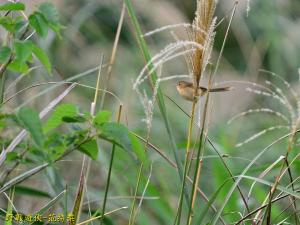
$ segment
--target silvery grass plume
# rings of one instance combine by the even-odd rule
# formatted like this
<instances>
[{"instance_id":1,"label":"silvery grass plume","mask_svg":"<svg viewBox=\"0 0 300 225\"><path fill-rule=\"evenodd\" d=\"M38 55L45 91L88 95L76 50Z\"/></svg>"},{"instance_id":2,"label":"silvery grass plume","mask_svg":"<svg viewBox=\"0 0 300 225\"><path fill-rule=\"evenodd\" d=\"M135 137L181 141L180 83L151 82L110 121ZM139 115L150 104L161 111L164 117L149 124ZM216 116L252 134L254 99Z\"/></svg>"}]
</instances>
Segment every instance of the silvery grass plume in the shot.
<instances>
[{"instance_id":1,"label":"silvery grass plume","mask_svg":"<svg viewBox=\"0 0 300 225\"><path fill-rule=\"evenodd\" d=\"M299 95L291 86L288 82L278 75L272 72L264 70L259 70L262 72L272 77L276 81L281 82L278 85L273 82L266 80L264 85L256 83L235 81L222 82L222 84L227 83L238 83L247 84L248 86L245 90L257 95L263 96L270 99L272 101L276 102L280 109L284 109L281 112L276 109L268 108L264 107L260 108L252 109L242 112L232 117L227 123L230 124L237 119L246 116L254 114L267 114L271 116L276 117L280 122L275 125L262 130L254 134L245 140L237 144L236 147L240 147L270 132L283 129L289 131L293 134L291 137L295 135L296 131L300 126L300 99ZM295 143L300 142L299 138ZM299 73L300 76L300 70Z\"/></svg>"},{"instance_id":2,"label":"silvery grass plume","mask_svg":"<svg viewBox=\"0 0 300 225\"><path fill-rule=\"evenodd\" d=\"M157 92L161 82L177 79L187 78L192 80L195 88L199 87L201 79L205 71L210 59L215 35L216 17L213 17L216 5L216 0L197 0L197 7L194 20L191 24L187 23L175 24L162 27L144 34L144 37L150 36L160 32L177 28L184 28L186 32L186 38L183 40L176 40L168 45L158 53L153 56L140 72L133 84L133 88L137 93L144 107L146 117L145 121L149 130L151 127L152 113ZM142 88L143 82L155 71L167 62L181 56L185 57L188 67L188 74L164 76L162 73L158 73L158 79L154 85L153 94L149 97Z\"/></svg>"}]
</instances>

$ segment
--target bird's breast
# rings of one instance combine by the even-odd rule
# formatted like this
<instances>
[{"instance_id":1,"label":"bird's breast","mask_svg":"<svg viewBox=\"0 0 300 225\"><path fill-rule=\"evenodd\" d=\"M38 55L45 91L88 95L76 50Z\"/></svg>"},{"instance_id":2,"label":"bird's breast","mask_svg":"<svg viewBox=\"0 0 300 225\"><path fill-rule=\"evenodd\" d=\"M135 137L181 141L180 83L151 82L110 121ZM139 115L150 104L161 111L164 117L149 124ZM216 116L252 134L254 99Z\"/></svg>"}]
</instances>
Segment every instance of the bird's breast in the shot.
<instances>
[{"instance_id":1,"label":"bird's breast","mask_svg":"<svg viewBox=\"0 0 300 225\"><path fill-rule=\"evenodd\" d=\"M179 87L177 87L177 90L181 96L187 100L192 101L193 101L193 98L194 92L193 88L187 87L183 88Z\"/></svg>"}]
</instances>

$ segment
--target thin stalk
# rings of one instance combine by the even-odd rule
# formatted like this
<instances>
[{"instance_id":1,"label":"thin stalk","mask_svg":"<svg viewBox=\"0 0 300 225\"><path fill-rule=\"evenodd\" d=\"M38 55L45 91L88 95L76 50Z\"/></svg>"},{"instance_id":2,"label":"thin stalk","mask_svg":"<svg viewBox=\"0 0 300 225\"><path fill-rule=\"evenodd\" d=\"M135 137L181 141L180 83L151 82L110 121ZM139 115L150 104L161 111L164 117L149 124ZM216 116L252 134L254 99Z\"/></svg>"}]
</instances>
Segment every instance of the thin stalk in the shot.
<instances>
[{"instance_id":1,"label":"thin stalk","mask_svg":"<svg viewBox=\"0 0 300 225\"><path fill-rule=\"evenodd\" d=\"M9 59L5 63L1 65L0 70L0 105L1 107L4 100L5 84L5 82L6 78L5 73L8 67L13 60L14 59L14 55L15 54L11 53ZM29 29L29 26L27 26L25 30L20 37L20 40L22 40L24 39L26 34ZM11 36L13 35L9 33L8 42L14 37ZM9 12L4 16L8 16Z\"/></svg>"},{"instance_id":2,"label":"thin stalk","mask_svg":"<svg viewBox=\"0 0 300 225\"><path fill-rule=\"evenodd\" d=\"M130 215L129 221L129 225L133 225L135 221L138 211L135 213L135 206L136 202L137 194L140 184L141 180L141 176L144 166L144 162L142 161L141 163L139 172L138 177L137 184L136 182L136 187L132 204ZM148 130L147 135L147 136L145 144L145 153L150 145L149 139L150 137L150 130ZM138 208L136 209L138 210Z\"/></svg>"},{"instance_id":3,"label":"thin stalk","mask_svg":"<svg viewBox=\"0 0 300 225\"><path fill-rule=\"evenodd\" d=\"M21 161L22 160L17 160L17 161L12 167L7 170L5 175L4 176L1 180L1 183L0 181L1 187L6 181L6 180L15 169L20 165ZM22 159L28 151L28 148L27 148L22 152L20 154L20 159Z\"/></svg>"},{"instance_id":4,"label":"thin stalk","mask_svg":"<svg viewBox=\"0 0 300 225\"><path fill-rule=\"evenodd\" d=\"M178 172L180 180L181 181L182 181L184 176L183 171L182 164L180 160L178 155L178 151L175 138L173 134L173 133L167 112L162 92L160 88L158 88L157 91L157 95L156 97L159 108L162 115L167 132L168 136L170 140L173 153L178 168ZM145 40L144 40L142 31L138 21L132 5L131 0L124 0L129 15L133 24L136 34L136 36L139 46L141 49L146 62L150 62L151 60L151 55ZM151 77L150 82L153 89L153 84L155 84L158 78L157 74L154 70L151 74ZM151 62L149 65L149 71L153 71L154 66ZM186 192L184 193L186 201L187 203L188 201L188 193Z\"/></svg>"},{"instance_id":5,"label":"thin stalk","mask_svg":"<svg viewBox=\"0 0 300 225\"><path fill-rule=\"evenodd\" d=\"M87 168L87 164L86 155L84 155L83 158L80 175L80 178L79 183L77 189L76 196L72 212L74 216L75 220L74 221L70 221L69 220L68 225L75 225L80 218L82 206L82 201L84 194L84 188L85 175Z\"/></svg>"},{"instance_id":6,"label":"thin stalk","mask_svg":"<svg viewBox=\"0 0 300 225\"><path fill-rule=\"evenodd\" d=\"M200 166L198 167L196 180L195 182L195 186L198 186L200 178L201 171L203 163L202 158L200 161ZM192 207L192 211L193 210L196 198L197 192L196 188L193 194L192 192L191 209ZM190 217L189 222L190 225L192 220L192 219Z\"/></svg>"},{"instance_id":7,"label":"thin stalk","mask_svg":"<svg viewBox=\"0 0 300 225\"><path fill-rule=\"evenodd\" d=\"M225 35L220 52L216 64L213 74L210 74L209 81L208 92L205 103L203 115L202 128L200 135L200 141L198 150L197 155L196 166L196 170L194 174L194 183L192 189L193 196L196 189L196 181L195 183L198 173L198 167L201 166L200 163L200 159L203 137L205 123L207 111L207 108L209 100L209 90L210 90L214 75L216 75L216 74L218 70L221 58L222 57L225 46L228 36L230 27L232 23L236 10L239 1L235 1L231 16L226 30ZM192 214L193 207L192 202L191 200L189 210L187 224L191 224L193 215Z\"/></svg>"},{"instance_id":8,"label":"thin stalk","mask_svg":"<svg viewBox=\"0 0 300 225\"><path fill-rule=\"evenodd\" d=\"M280 170L279 174L276 176L274 184L271 189L269 194L266 198L263 203L264 205L268 200L268 205L266 209L266 215L268 215L264 218L270 218L271 213L272 201L273 198L278 185L279 185L279 183L284 174L284 170L286 162L288 166L288 164L287 161L290 153L293 147L294 142L294 138L297 131L296 129L295 129L293 130L292 130L288 145L287 150L285 157L285 159L282 164ZM253 221L256 223L256 221L260 221L258 220L262 211L259 211L256 215ZM295 128L296 126L297 127L298 122L297 120Z\"/></svg>"},{"instance_id":9,"label":"thin stalk","mask_svg":"<svg viewBox=\"0 0 300 225\"><path fill-rule=\"evenodd\" d=\"M293 206L295 222L296 225L299 225L299 219L297 213L298 209L297 211L297 206L296 199L293 195L291 198L292 203L291 205ZM287 168L288 175L290 179L291 185L293 191L296 191L294 185L294 181L291 170L290 165L287 158L284 159L286 164Z\"/></svg>"},{"instance_id":10,"label":"thin stalk","mask_svg":"<svg viewBox=\"0 0 300 225\"><path fill-rule=\"evenodd\" d=\"M195 98L192 105L192 109L190 118L189 122L188 135L187 140L186 153L184 169L184 175L182 181L180 196L179 202L178 209L175 219L174 224L176 223L176 218L177 220L177 224L179 225L181 220L182 207L184 190L185 190L185 186L186 178L189 166L190 150L190 146L192 135L192 131L193 127L195 110L197 101L196 102L196 98Z\"/></svg>"},{"instance_id":11,"label":"thin stalk","mask_svg":"<svg viewBox=\"0 0 300 225\"><path fill-rule=\"evenodd\" d=\"M103 218L105 214L105 211L107 199L108 193L110 182L111 175L113 163L114 157L116 146L117 145L113 144L112 149L111 157L110 161L108 174L107 179L106 185L104 198L103 202L102 211L102 217L100 219L100 225L104 224L103 223ZM120 121L122 110L122 105L120 105L119 108L118 113L117 120L118 124Z\"/></svg>"},{"instance_id":12,"label":"thin stalk","mask_svg":"<svg viewBox=\"0 0 300 225\"><path fill-rule=\"evenodd\" d=\"M0 86L0 106L1 106L4 100L5 84L6 79L6 75L5 73L7 69L7 68L9 65L13 60L13 54L11 54L10 57L7 62L1 65L0 70L0 83L1 81Z\"/></svg>"},{"instance_id":13,"label":"thin stalk","mask_svg":"<svg viewBox=\"0 0 300 225\"><path fill-rule=\"evenodd\" d=\"M148 146L156 152L171 166L175 169L178 170L178 169L175 163L165 155L164 154L162 151L155 146L149 142L148 145ZM197 187L197 190L204 200L204 201L209 202L209 200L207 196ZM134 133L134 135L140 139L141 141L145 142L147 141L143 138ZM191 184L193 183L192 179L188 176L187 175L187 179ZM213 204L212 206L211 204L211 209L215 212L217 211ZM221 221L223 225L225 225L225 223L223 219L221 217L220 220ZM188 116L189 118L189 116L186 112L182 111ZM231 172L231 177L235 178L234 177ZM222 159L222 157L219 153L219 157L221 157ZM213 148L215 148L212 143ZM227 169L229 169L228 166ZM216 148L215 150L217 151ZM225 161L224 163L226 164ZM177 218L176 219L177 221Z\"/></svg>"},{"instance_id":14,"label":"thin stalk","mask_svg":"<svg viewBox=\"0 0 300 225\"><path fill-rule=\"evenodd\" d=\"M215 152L216 152L225 168L228 172L234 183L236 180L234 177L234 176L229 167L224 160L222 156L215 146L214 145L212 141L211 141L209 137L207 137L208 142L211 146ZM243 201L248 212L249 214L250 210L245 197L243 194L241 189L239 185L238 184L237 188L240 194ZM188 113L182 108L172 99L168 96L166 96L169 100L177 106L186 116L190 117ZM161 152L158 152L161 156L167 160L164 155L161 154ZM195 125L197 125L196 123Z\"/></svg>"},{"instance_id":15,"label":"thin stalk","mask_svg":"<svg viewBox=\"0 0 300 225\"><path fill-rule=\"evenodd\" d=\"M265 214L267 219L268 219L271 213L272 204L272 200L274 196L275 192L276 188L277 190L277 186L278 186L283 174L284 174L285 162L285 160L284 160L281 166L279 174L277 175L273 186L272 186L270 191L268 195L265 200L264 199L263 205L267 203L265 202L268 202L267 209L266 207L266 212ZM258 224L255 222L259 221L259 218L262 211L259 211L256 215L253 221L254 224ZM287 152L285 157L288 157L288 153L290 152Z\"/></svg>"},{"instance_id":16,"label":"thin stalk","mask_svg":"<svg viewBox=\"0 0 300 225\"><path fill-rule=\"evenodd\" d=\"M1 79L0 83L1 81L0 86L0 104L2 104L4 100L4 96L5 84L6 76L5 78L5 74L4 71L1 77L0 78Z\"/></svg>"},{"instance_id":17,"label":"thin stalk","mask_svg":"<svg viewBox=\"0 0 300 225\"><path fill-rule=\"evenodd\" d=\"M200 164L200 156L202 152L201 149L202 151L203 138L205 125L207 113L209 98L209 90L206 97L205 106L204 104L203 118L202 122L200 135L199 140L199 145L197 153L196 162L196 168L193 179L192 192L192 198L189 204L187 224L191 224L193 216L193 201L195 201L194 199L196 196L196 192L197 180L199 183L199 179L197 179L198 175L198 170L200 170L200 166L202 163ZM199 175L200 177L200 174Z\"/></svg>"},{"instance_id":18,"label":"thin stalk","mask_svg":"<svg viewBox=\"0 0 300 225\"><path fill-rule=\"evenodd\" d=\"M262 210L262 209L267 207L268 205L269 204L265 204L263 205L247 214L248 215L243 216L243 218L242 218L234 224L237 225L238 225L245 221L245 220L253 215L258 212ZM274 203L282 199L286 198L290 196L289 194L287 194L277 197L270 202Z\"/></svg>"},{"instance_id":19,"label":"thin stalk","mask_svg":"<svg viewBox=\"0 0 300 225\"><path fill-rule=\"evenodd\" d=\"M139 187L140 186L141 176L144 164L142 162L139 170L137 183L135 189L134 198L132 203L131 208L130 214L129 221L128 225L132 225L134 221L133 218L134 220L134 214L136 202L136 198Z\"/></svg>"},{"instance_id":20,"label":"thin stalk","mask_svg":"<svg viewBox=\"0 0 300 225\"><path fill-rule=\"evenodd\" d=\"M74 201L73 213L75 216L75 223L79 220L81 212L82 205L82 201L84 196L84 187L86 184L88 178L90 166L91 162L89 158L88 158L84 155L82 163L81 172L76 198L75 203ZM97 101L99 84L100 84L101 71L101 67L103 62L103 53L101 56L100 63L100 67L98 71L97 81L96 88L93 101L91 104L90 114L93 117L95 113L95 109ZM91 127L92 132L95 133L93 129ZM72 224L71 222L68 224Z\"/></svg>"},{"instance_id":21,"label":"thin stalk","mask_svg":"<svg viewBox=\"0 0 300 225\"><path fill-rule=\"evenodd\" d=\"M100 59L99 69L98 71L96 87L95 91L94 96L93 102L91 104L90 113L93 118L95 116L97 101L99 92L101 73L102 70L101 70L103 63L104 58L104 54L102 52ZM87 160L87 168L85 172L85 184L83 185L86 185L86 192L88 192L86 183L87 183L90 172L91 163L91 159L89 158L87 158L89 159L83 158ZM91 208L88 199L88 208L90 217L92 217ZM93 134L96 133L95 128L91 127L91 131ZM97 136L96 139L97 140L98 140ZM88 195L87 196L88 198ZM93 222L92 223L93 225Z\"/></svg>"},{"instance_id":22,"label":"thin stalk","mask_svg":"<svg viewBox=\"0 0 300 225\"><path fill-rule=\"evenodd\" d=\"M77 225L83 225L91 222L100 218L103 218L102 214L101 216L99 216L93 217L87 220L76 224ZM104 214L104 216L109 215L113 213L123 209L127 209L126 205L125 207L121 207L114 210L108 212Z\"/></svg>"},{"instance_id":23,"label":"thin stalk","mask_svg":"<svg viewBox=\"0 0 300 225\"><path fill-rule=\"evenodd\" d=\"M119 42L120 35L122 27L124 20L125 12L126 8L124 3L123 2L120 18L118 24L117 30L115 38L111 55L108 66L107 71L107 78L104 85L104 90L105 90L101 96L100 107L101 110L103 108L106 92L105 92L112 74L112 69L115 62L117 49Z\"/></svg>"}]
</instances>

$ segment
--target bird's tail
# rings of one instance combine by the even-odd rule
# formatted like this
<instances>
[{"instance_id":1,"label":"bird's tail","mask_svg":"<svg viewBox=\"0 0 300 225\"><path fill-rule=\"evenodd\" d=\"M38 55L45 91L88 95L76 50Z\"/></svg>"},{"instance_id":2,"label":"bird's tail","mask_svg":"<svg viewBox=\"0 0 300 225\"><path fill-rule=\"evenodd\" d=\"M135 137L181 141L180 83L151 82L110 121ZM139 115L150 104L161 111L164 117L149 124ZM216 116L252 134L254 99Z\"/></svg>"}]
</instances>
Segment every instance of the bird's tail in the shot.
<instances>
[{"instance_id":1,"label":"bird's tail","mask_svg":"<svg viewBox=\"0 0 300 225\"><path fill-rule=\"evenodd\" d=\"M211 92L222 92L229 91L233 89L232 87L222 87L218 88L212 88L208 91ZM206 94L207 94L208 90L207 88L203 87L199 87L198 96L202 96Z\"/></svg>"},{"instance_id":2,"label":"bird's tail","mask_svg":"<svg viewBox=\"0 0 300 225\"><path fill-rule=\"evenodd\" d=\"M232 90L232 87L222 87L218 88L213 88L208 91L212 92L221 92L228 91Z\"/></svg>"}]
</instances>

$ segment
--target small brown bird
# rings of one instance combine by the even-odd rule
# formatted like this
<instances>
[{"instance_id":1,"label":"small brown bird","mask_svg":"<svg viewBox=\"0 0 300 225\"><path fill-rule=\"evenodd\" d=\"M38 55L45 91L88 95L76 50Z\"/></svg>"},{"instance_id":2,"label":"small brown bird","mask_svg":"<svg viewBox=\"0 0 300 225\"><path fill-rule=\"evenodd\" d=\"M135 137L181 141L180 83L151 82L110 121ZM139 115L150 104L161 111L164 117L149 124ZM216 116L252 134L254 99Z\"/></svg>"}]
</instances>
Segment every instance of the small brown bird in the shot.
<instances>
[{"instance_id":1,"label":"small brown bird","mask_svg":"<svg viewBox=\"0 0 300 225\"><path fill-rule=\"evenodd\" d=\"M189 101L193 101L194 97L194 90L193 83L184 81L179 81L176 86L177 90L181 96L185 99ZM208 89L200 86L197 91L196 95L197 97L205 95L207 93ZM210 89L210 92L222 92L231 90L231 87L221 87L219 88L214 88Z\"/></svg>"}]
</instances>

